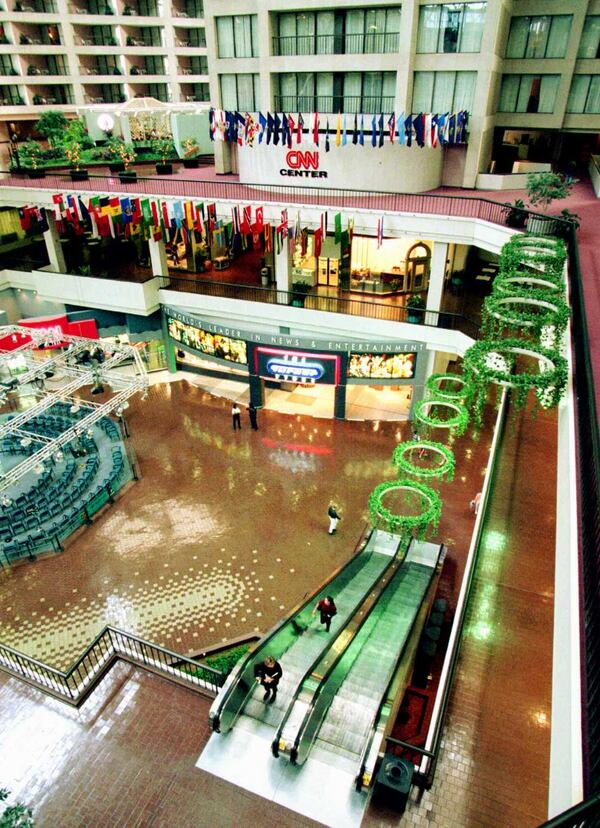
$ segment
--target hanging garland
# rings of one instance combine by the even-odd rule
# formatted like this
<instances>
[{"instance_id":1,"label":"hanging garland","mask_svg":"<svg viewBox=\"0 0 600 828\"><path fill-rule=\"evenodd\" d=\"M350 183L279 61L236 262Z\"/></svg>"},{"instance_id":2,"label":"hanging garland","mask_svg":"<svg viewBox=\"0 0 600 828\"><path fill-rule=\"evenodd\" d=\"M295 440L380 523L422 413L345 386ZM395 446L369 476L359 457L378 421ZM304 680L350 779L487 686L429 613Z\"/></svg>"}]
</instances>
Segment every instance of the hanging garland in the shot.
<instances>
[{"instance_id":1,"label":"hanging garland","mask_svg":"<svg viewBox=\"0 0 600 828\"><path fill-rule=\"evenodd\" d=\"M454 478L455 461L453 452L446 446L438 442L418 439L401 443L395 447L391 461L399 473L409 474L417 477L446 479L450 481ZM417 452L420 456L425 454L434 456L434 460L441 458L441 462L427 466L417 464L411 459Z\"/></svg>"},{"instance_id":2,"label":"hanging garland","mask_svg":"<svg viewBox=\"0 0 600 828\"><path fill-rule=\"evenodd\" d=\"M511 295L499 296L493 294L486 298L484 305L482 328L485 334L491 337L501 335L504 331L517 332L521 331L539 336L544 328L553 327L555 340L559 341L566 328L570 315L570 310L565 302L548 291L537 290L533 296L527 291L515 291Z\"/></svg>"},{"instance_id":3,"label":"hanging garland","mask_svg":"<svg viewBox=\"0 0 600 828\"><path fill-rule=\"evenodd\" d=\"M557 405L565 390L568 376L567 361L556 351L514 338L496 340L484 339L469 348L464 355L463 369L472 382L476 390L476 397L474 407L474 422L479 427L482 421L482 414L490 383L511 388L516 409L522 409L525 405L530 390L535 390L540 406L546 409ZM539 366L539 373L512 373L520 355L536 359Z\"/></svg>"},{"instance_id":4,"label":"hanging garland","mask_svg":"<svg viewBox=\"0 0 600 828\"><path fill-rule=\"evenodd\" d=\"M425 388L429 395L441 399L453 401L461 401L470 398L473 389L462 375L448 373L431 374L426 381ZM458 387L451 388L446 385L453 384ZM444 383L446 387L441 387Z\"/></svg>"},{"instance_id":5,"label":"hanging garland","mask_svg":"<svg viewBox=\"0 0 600 828\"><path fill-rule=\"evenodd\" d=\"M492 287L492 295L510 295L516 290L524 294L535 295L538 290L552 292L555 296L564 297L565 293L565 284L562 275L558 277L552 274L540 273L534 273L530 271L516 269L512 269L505 272L501 270L494 280Z\"/></svg>"},{"instance_id":6,"label":"hanging garland","mask_svg":"<svg viewBox=\"0 0 600 828\"><path fill-rule=\"evenodd\" d=\"M469 420L469 414L467 409L461 403L439 398L430 398L419 401L414 407L414 418L420 423L428 429L433 428L442 428L449 429L452 436L461 436L466 430ZM431 409L435 407L445 409L451 412L450 416L445 419L437 417L431 413Z\"/></svg>"},{"instance_id":7,"label":"hanging garland","mask_svg":"<svg viewBox=\"0 0 600 828\"><path fill-rule=\"evenodd\" d=\"M368 507L373 528L382 528L386 531L403 536L413 536L421 540L430 532L434 533L437 529L441 513L441 500L438 494L431 488L415 481L405 479L401 479L396 481L384 482L378 485L369 496ZM398 490L413 493L420 498L422 510L418 515L402 515L394 513L382 504L383 498L387 493Z\"/></svg>"},{"instance_id":8,"label":"hanging garland","mask_svg":"<svg viewBox=\"0 0 600 828\"><path fill-rule=\"evenodd\" d=\"M503 270L515 268L528 268L548 274L562 277L566 258L566 249L563 240L534 237L523 235L514 235L508 243L503 246L501 256L501 264Z\"/></svg>"}]
</instances>

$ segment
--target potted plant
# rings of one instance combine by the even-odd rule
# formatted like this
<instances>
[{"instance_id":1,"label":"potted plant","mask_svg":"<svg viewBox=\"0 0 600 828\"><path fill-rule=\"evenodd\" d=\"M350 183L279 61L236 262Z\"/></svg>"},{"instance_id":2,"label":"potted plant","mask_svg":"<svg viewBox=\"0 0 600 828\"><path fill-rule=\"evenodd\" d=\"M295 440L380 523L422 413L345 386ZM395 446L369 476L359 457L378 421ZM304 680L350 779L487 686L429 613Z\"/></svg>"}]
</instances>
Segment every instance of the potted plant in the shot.
<instances>
[{"instance_id":1,"label":"potted plant","mask_svg":"<svg viewBox=\"0 0 600 828\"><path fill-rule=\"evenodd\" d=\"M424 320L424 313L426 306L424 299L419 294L413 294L407 299L406 306L408 310L407 321L414 324L421 324Z\"/></svg>"},{"instance_id":2,"label":"potted plant","mask_svg":"<svg viewBox=\"0 0 600 828\"><path fill-rule=\"evenodd\" d=\"M570 193L575 180L568 180L561 174L549 172L541 173L530 173L527 178L527 189L529 203L534 206L539 206L545 213L552 201L566 198ZM552 233L556 228L556 223L551 218L539 217L530 217L528 223L528 232L542 235Z\"/></svg>"},{"instance_id":3,"label":"potted plant","mask_svg":"<svg viewBox=\"0 0 600 828\"><path fill-rule=\"evenodd\" d=\"M135 161L136 156L135 149L132 144L122 142L120 153L120 157L124 167L123 171L119 172L119 177L121 181L135 181L137 178L137 173L133 170L129 170L129 165Z\"/></svg>"},{"instance_id":4,"label":"potted plant","mask_svg":"<svg viewBox=\"0 0 600 828\"><path fill-rule=\"evenodd\" d=\"M189 137L182 142L183 150L184 148L183 164L184 168L198 168L199 164L198 153L199 155L200 148L195 138Z\"/></svg>"},{"instance_id":5,"label":"potted plant","mask_svg":"<svg viewBox=\"0 0 600 828\"><path fill-rule=\"evenodd\" d=\"M297 281L292 283L292 292L291 305L297 307L304 307L306 295L311 291L311 285L305 282Z\"/></svg>"},{"instance_id":6,"label":"potted plant","mask_svg":"<svg viewBox=\"0 0 600 828\"><path fill-rule=\"evenodd\" d=\"M570 222L576 232L580 227L581 217L567 209L563 209L557 217L561 219L565 222ZM556 222L556 225L554 233L557 237L567 240L570 235L571 228L570 228L561 222Z\"/></svg>"},{"instance_id":7,"label":"potted plant","mask_svg":"<svg viewBox=\"0 0 600 828\"><path fill-rule=\"evenodd\" d=\"M71 180L75 181L86 180L89 178L89 174L87 170L80 169L82 147L79 141L71 139L64 144L66 158L73 167L70 172Z\"/></svg>"},{"instance_id":8,"label":"potted plant","mask_svg":"<svg viewBox=\"0 0 600 828\"><path fill-rule=\"evenodd\" d=\"M109 163L109 170L112 172L120 172L124 170L125 166L123 161L121 158L122 147L124 146L124 142L122 138L118 137L111 137L107 143L107 149L109 156L113 159L111 163Z\"/></svg>"},{"instance_id":9,"label":"potted plant","mask_svg":"<svg viewBox=\"0 0 600 828\"><path fill-rule=\"evenodd\" d=\"M40 144L35 141L28 141L21 149L21 158L28 174L29 178L40 178L45 177L45 170L39 168L39 163L43 152Z\"/></svg>"},{"instance_id":10,"label":"potted plant","mask_svg":"<svg viewBox=\"0 0 600 828\"><path fill-rule=\"evenodd\" d=\"M527 213L525 210L525 202L521 199L516 199L513 204L508 203L503 207L501 212L505 215L505 222L507 226L514 228L524 228L527 220Z\"/></svg>"},{"instance_id":11,"label":"potted plant","mask_svg":"<svg viewBox=\"0 0 600 828\"><path fill-rule=\"evenodd\" d=\"M156 163L156 172L160 175L168 175L173 173L173 166L168 160L172 154L174 149L174 145L172 139L168 138L161 138L152 142L152 149L160 157L161 161Z\"/></svg>"}]
</instances>

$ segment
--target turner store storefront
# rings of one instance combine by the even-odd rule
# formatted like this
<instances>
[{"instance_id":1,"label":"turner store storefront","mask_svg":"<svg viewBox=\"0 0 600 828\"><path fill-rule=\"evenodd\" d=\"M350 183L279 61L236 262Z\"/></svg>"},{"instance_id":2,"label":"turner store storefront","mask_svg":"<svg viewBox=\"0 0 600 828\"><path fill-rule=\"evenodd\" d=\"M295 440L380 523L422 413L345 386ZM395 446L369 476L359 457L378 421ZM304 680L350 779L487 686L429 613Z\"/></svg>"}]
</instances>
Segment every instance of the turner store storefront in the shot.
<instances>
[{"instance_id":1,"label":"turner store storefront","mask_svg":"<svg viewBox=\"0 0 600 828\"><path fill-rule=\"evenodd\" d=\"M364 340L326 340L238 329L233 325L207 320L165 305L163 315L168 368L172 372L179 370L191 371L212 379L211 388L227 388L226 395L234 399L252 400L256 406L288 413L343 419L410 419L413 404L422 398L427 358L425 346L421 343L399 341L368 342Z\"/></svg>"}]
</instances>

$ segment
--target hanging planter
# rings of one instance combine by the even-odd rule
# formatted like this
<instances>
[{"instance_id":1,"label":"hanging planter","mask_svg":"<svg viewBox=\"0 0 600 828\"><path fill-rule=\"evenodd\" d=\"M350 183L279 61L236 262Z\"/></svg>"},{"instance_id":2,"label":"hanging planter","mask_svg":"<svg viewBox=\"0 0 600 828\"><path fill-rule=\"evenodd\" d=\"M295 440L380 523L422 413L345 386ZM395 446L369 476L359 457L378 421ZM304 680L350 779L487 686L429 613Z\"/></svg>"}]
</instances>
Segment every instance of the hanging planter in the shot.
<instances>
[{"instance_id":1,"label":"hanging planter","mask_svg":"<svg viewBox=\"0 0 600 828\"><path fill-rule=\"evenodd\" d=\"M416 477L445 479L450 481L454 478L455 464L454 454L451 449L441 443L427 440L413 440L400 443L395 447L392 458L392 462L399 474L408 474ZM426 459L430 465L419 464L416 460Z\"/></svg>"},{"instance_id":2,"label":"hanging planter","mask_svg":"<svg viewBox=\"0 0 600 828\"><path fill-rule=\"evenodd\" d=\"M448 429L451 436L461 436L466 430L469 420L469 413L465 406L460 403L440 398L429 398L416 403L414 407L414 419L427 429L436 428ZM448 416L444 418L436 416L431 409L441 409L446 411Z\"/></svg>"},{"instance_id":3,"label":"hanging planter","mask_svg":"<svg viewBox=\"0 0 600 828\"><path fill-rule=\"evenodd\" d=\"M545 408L556 407L566 388L568 373L567 362L557 351L513 338L496 340L482 340L469 348L464 355L463 366L466 376L470 378L476 390L476 397L474 407L474 421L477 426L481 425L482 414L490 384L511 388L516 410L524 408L530 390L534 390L541 406ZM521 356L537 361L538 372L514 371Z\"/></svg>"},{"instance_id":4,"label":"hanging planter","mask_svg":"<svg viewBox=\"0 0 600 828\"><path fill-rule=\"evenodd\" d=\"M374 489L369 498L368 507L372 526L376 528L406 537L411 536L422 539L429 533L437 531L441 510L441 500L437 492L421 483L405 479L381 483ZM418 499L421 511L417 514L411 515L405 515L392 512L383 502L385 495L395 491L410 493Z\"/></svg>"},{"instance_id":5,"label":"hanging planter","mask_svg":"<svg viewBox=\"0 0 600 828\"><path fill-rule=\"evenodd\" d=\"M562 276L566 259L566 249L563 241L558 239L550 239L524 235L517 235L512 237L508 243L503 246L500 261L500 269L504 271L515 268L527 268L537 271Z\"/></svg>"},{"instance_id":6,"label":"hanging planter","mask_svg":"<svg viewBox=\"0 0 600 828\"><path fill-rule=\"evenodd\" d=\"M431 374L426 381L425 388L429 395L440 399L461 401L469 399L472 393L472 389L463 376L449 373Z\"/></svg>"},{"instance_id":7,"label":"hanging planter","mask_svg":"<svg viewBox=\"0 0 600 828\"><path fill-rule=\"evenodd\" d=\"M511 295L501 296L493 295L485 298L482 329L487 335L494 337L506 330L514 332L524 331L539 336L543 328L553 326L555 339L560 338L564 332L570 316L570 309L563 300L549 292L538 290L533 297L529 292L515 292Z\"/></svg>"}]
</instances>

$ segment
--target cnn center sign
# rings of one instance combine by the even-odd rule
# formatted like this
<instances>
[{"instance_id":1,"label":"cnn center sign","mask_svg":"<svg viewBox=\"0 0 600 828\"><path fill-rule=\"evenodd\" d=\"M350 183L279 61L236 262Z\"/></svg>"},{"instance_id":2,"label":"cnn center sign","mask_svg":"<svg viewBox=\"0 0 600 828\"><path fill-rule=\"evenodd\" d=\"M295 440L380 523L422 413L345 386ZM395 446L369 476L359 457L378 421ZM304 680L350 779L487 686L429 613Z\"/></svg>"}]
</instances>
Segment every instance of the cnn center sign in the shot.
<instances>
[{"instance_id":1,"label":"cnn center sign","mask_svg":"<svg viewBox=\"0 0 600 828\"><path fill-rule=\"evenodd\" d=\"M328 178L328 172L319 169L319 151L309 151L291 150L286 153L285 160L286 167L280 168L280 175L290 177L321 178Z\"/></svg>"}]
</instances>

